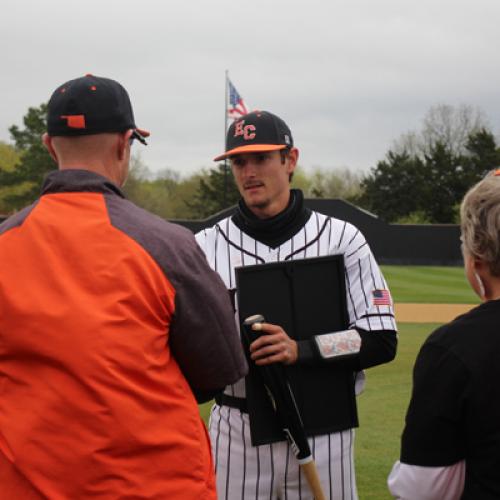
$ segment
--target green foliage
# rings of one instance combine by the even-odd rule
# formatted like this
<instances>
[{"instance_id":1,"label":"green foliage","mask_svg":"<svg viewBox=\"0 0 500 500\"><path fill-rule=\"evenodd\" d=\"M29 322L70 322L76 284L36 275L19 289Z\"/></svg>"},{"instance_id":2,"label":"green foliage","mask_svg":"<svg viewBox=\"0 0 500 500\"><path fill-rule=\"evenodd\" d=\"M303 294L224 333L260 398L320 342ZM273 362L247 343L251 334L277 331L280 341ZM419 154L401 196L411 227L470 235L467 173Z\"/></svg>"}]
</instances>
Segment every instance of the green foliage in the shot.
<instances>
[{"instance_id":1,"label":"green foliage","mask_svg":"<svg viewBox=\"0 0 500 500\"><path fill-rule=\"evenodd\" d=\"M18 164L20 160L20 156L13 146L2 142L0 142L0 177L2 172L12 172ZM6 200L12 196L21 193L25 186L6 186L0 185L0 214L6 214L11 211L10 205Z\"/></svg>"},{"instance_id":2,"label":"green foliage","mask_svg":"<svg viewBox=\"0 0 500 500\"><path fill-rule=\"evenodd\" d=\"M352 171L347 168L339 168L331 169L315 168L309 178L308 188L304 190L305 196L317 198L337 198L347 200L354 200L361 194L361 174Z\"/></svg>"},{"instance_id":3,"label":"green foliage","mask_svg":"<svg viewBox=\"0 0 500 500\"><path fill-rule=\"evenodd\" d=\"M395 153L389 150L385 160L379 162L369 175L361 183L361 194L355 199L355 203L369 210L390 222L394 221L408 214L419 210L421 201L426 197L426 186L423 162L418 157L410 156L407 152Z\"/></svg>"},{"instance_id":4,"label":"green foliage","mask_svg":"<svg viewBox=\"0 0 500 500\"><path fill-rule=\"evenodd\" d=\"M184 201L194 198L200 182L200 174L195 174L186 179L181 179L178 173L167 169L153 175L144 164L139 156L132 156L129 175L124 188L125 193L129 199L141 207L166 219L189 219L197 217Z\"/></svg>"},{"instance_id":5,"label":"green foliage","mask_svg":"<svg viewBox=\"0 0 500 500\"><path fill-rule=\"evenodd\" d=\"M400 221L412 214L420 214L421 218L431 223L456 223L458 207L467 190L482 178L487 171L500 164L500 151L491 132L483 128L470 133L465 144L463 153L455 153L444 143L436 142L428 146L425 153L421 154L404 150L397 152L389 151L385 159L379 163L361 183L362 194L354 201L389 222Z\"/></svg>"},{"instance_id":6,"label":"green foliage","mask_svg":"<svg viewBox=\"0 0 500 500\"><path fill-rule=\"evenodd\" d=\"M311 182L310 178L302 167L297 166L293 174L291 184L291 188L298 189L302 190L305 196L309 193Z\"/></svg>"},{"instance_id":7,"label":"green foliage","mask_svg":"<svg viewBox=\"0 0 500 500\"><path fill-rule=\"evenodd\" d=\"M463 157L463 170L462 175L464 182L467 186L471 186L485 175L488 171L500 166L500 149L497 145L494 137L492 133L486 129L482 128L468 137L465 147L466 153Z\"/></svg>"},{"instance_id":8,"label":"green foliage","mask_svg":"<svg viewBox=\"0 0 500 500\"><path fill-rule=\"evenodd\" d=\"M34 201L40 195L40 187L46 174L55 168L54 162L43 145L41 139L42 134L46 131L46 117L47 107L45 103L36 108L31 106L23 119L24 129L14 125L8 129L15 144L15 150L21 156L14 169L10 170L0 170L0 186L9 188L9 193L5 195L4 203L9 211L18 209Z\"/></svg>"},{"instance_id":9,"label":"green foliage","mask_svg":"<svg viewBox=\"0 0 500 500\"><path fill-rule=\"evenodd\" d=\"M397 224L407 224L411 225L412 224L416 225L421 224L429 224L430 220L428 216L425 212L421 210L417 210L406 215L400 217L394 221Z\"/></svg>"},{"instance_id":10,"label":"green foliage","mask_svg":"<svg viewBox=\"0 0 500 500\"><path fill-rule=\"evenodd\" d=\"M13 146L0 141L0 170L7 171L12 171L16 167L20 160L20 155Z\"/></svg>"},{"instance_id":11,"label":"green foliage","mask_svg":"<svg viewBox=\"0 0 500 500\"><path fill-rule=\"evenodd\" d=\"M229 166L224 163L220 163L217 167L202 172L202 176L199 181L199 185L198 189L191 200L185 202L194 218L205 218L216 213L237 203L240 197Z\"/></svg>"}]
</instances>

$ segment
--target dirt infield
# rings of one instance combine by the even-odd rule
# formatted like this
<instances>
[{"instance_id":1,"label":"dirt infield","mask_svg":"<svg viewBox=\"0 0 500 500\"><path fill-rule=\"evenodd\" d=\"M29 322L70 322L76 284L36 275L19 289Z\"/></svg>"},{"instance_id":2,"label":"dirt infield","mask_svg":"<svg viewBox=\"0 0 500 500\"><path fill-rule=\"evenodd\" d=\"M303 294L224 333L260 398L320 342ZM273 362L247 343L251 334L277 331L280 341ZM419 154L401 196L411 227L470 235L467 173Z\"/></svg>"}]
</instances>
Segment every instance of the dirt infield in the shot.
<instances>
[{"instance_id":1,"label":"dirt infield","mask_svg":"<svg viewBox=\"0 0 500 500\"><path fill-rule=\"evenodd\" d=\"M477 305L471 304L422 304L400 303L395 305L395 310L396 320L400 322L433 323L442 323L450 321L457 316L466 312Z\"/></svg>"}]
</instances>

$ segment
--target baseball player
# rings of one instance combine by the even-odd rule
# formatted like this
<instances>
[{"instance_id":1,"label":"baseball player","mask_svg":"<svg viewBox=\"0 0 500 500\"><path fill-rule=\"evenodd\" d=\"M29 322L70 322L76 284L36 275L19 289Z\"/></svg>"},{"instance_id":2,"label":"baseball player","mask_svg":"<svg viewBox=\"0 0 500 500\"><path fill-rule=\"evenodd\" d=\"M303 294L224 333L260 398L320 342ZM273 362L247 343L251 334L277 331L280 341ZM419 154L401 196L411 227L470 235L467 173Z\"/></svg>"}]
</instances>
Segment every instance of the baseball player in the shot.
<instances>
[{"instance_id":1,"label":"baseball player","mask_svg":"<svg viewBox=\"0 0 500 500\"><path fill-rule=\"evenodd\" d=\"M235 292L235 267L338 254L344 257L347 306L350 326L358 340L358 347L347 360L331 363L331 368L352 382L345 388L337 388L318 397L317 404L306 410L311 420L327 405L333 405L340 410L329 428L308 438L326 496L330 499L356 499L357 495L353 458L354 435L353 428L357 426L354 394L360 392L364 384L363 369L393 360L396 350L397 338L391 298L385 281L363 235L352 224L306 209L301 191L290 189L290 181L297 163L299 153L288 127L278 116L265 111L257 111L248 114L233 123L227 132L226 151L214 160L228 159L242 199L234 213L213 226L198 233L196 237L212 268L218 272L232 296ZM313 498L285 436L281 441L252 446L244 378L225 388L212 409L209 426L217 478L218 498L223 499L275 499L304 500ZM280 362L301 369L326 363L309 340L296 342L279 325L264 323L260 326L264 334L250 345L251 360L258 365ZM354 408L353 412L343 411L346 407Z\"/></svg>"}]
</instances>

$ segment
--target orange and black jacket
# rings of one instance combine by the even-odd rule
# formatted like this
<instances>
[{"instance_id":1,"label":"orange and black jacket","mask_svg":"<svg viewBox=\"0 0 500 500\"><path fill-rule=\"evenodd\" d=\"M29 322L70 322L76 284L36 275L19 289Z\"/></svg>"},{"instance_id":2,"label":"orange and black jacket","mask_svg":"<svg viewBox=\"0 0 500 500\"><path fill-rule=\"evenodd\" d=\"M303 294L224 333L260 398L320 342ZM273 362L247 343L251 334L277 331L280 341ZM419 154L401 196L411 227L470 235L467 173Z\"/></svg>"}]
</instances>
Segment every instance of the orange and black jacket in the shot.
<instances>
[{"instance_id":1,"label":"orange and black jacket","mask_svg":"<svg viewBox=\"0 0 500 500\"><path fill-rule=\"evenodd\" d=\"M105 178L85 170L65 170L49 173L44 184L41 198L0 225L0 498L99 499L129 498L168 499L215 499L213 466L205 427L199 416L195 394L208 396L244 376L247 368L235 326L233 312L223 283L208 265L191 232L152 215L126 200L119 188Z\"/></svg>"}]
</instances>

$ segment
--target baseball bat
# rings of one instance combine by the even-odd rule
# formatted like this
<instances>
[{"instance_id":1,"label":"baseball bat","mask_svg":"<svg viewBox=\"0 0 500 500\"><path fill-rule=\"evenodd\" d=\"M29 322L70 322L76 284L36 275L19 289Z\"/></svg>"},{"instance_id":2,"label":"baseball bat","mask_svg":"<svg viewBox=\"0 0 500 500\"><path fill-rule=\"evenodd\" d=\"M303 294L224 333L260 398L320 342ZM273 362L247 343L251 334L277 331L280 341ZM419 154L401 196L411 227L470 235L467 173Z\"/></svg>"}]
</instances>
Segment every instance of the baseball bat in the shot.
<instances>
[{"instance_id":1,"label":"baseball bat","mask_svg":"<svg viewBox=\"0 0 500 500\"><path fill-rule=\"evenodd\" d=\"M299 410L296 403L294 395L282 363L273 363L265 366L256 366L263 379L265 389L287 439L295 455L316 500L327 500L321 486L317 470L304 429ZM244 339L248 347L260 334L252 329L252 324L265 322L263 315L257 314L246 318L243 323Z\"/></svg>"}]
</instances>

